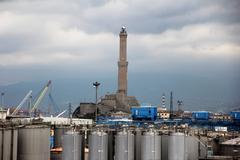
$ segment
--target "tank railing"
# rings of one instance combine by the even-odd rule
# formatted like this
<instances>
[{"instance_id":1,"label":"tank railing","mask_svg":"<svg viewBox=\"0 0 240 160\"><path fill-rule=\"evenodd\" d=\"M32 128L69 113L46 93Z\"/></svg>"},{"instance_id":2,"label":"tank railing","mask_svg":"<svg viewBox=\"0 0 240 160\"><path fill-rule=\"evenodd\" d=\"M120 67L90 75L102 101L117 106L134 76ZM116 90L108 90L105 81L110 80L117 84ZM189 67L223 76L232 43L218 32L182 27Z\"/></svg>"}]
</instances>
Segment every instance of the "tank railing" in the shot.
<instances>
[{"instance_id":1,"label":"tank railing","mask_svg":"<svg viewBox=\"0 0 240 160\"><path fill-rule=\"evenodd\" d=\"M94 126L96 127L91 127L89 130L92 132L96 131L97 132L101 131L105 131L109 130L109 127L105 125L101 125L103 124L99 125Z\"/></svg>"}]
</instances>

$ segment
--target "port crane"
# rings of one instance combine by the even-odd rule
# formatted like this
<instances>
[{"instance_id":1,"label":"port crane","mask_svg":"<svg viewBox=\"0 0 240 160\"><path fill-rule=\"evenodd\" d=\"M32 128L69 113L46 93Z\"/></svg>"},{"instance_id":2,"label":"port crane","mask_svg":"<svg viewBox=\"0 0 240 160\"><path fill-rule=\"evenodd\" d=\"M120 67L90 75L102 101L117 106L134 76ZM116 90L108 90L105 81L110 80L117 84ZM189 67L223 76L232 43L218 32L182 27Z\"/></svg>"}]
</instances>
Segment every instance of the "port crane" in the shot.
<instances>
[{"instance_id":1,"label":"port crane","mask_svg":"<svg viewBox=\"0 0 240 160\"><path fill-rule=\"evenodd\" d=\"M35 99L33 104L31 105L30 103L30 107L29 111L30 115L31 113L36 111L36 110L39 106L45 96L46 96L47 92L50 92L49 90L51 86L51 80L48 81L48 82L40 92L36 98ZM21 108L24 104L28 100L32 98L32 90L30 90L19 104L16 108L11 115L12 116L16 115ZM49 98L54 107L57 111L55 112L60 112L60 110L58 106L55 102L51 94L52 93L49 93ZM67 111L65 111L63 112L56 116L58 116L59 117Z\"/></svg>"},{"instance_id":2,"label":"port crane","mask_svg":"<svg viewBox=\"0 0 240 160\"><path fill-rule=\"evenodd\" d=\"M30 90L19 104L16 108L11 115L13 116L17 114L19 110L23 105L32 95L32 90Z\"/></svg>"},{"instance_id":3,"label":"port crane","mask_svg":"<svg viewBox=\"0 0 240 160\"><path fill-rule=\"evenodd\" d=\"M35 101L33 105L30 110L30 113L34 112L38 107L39 105L42 101L50 87L51 83L51 80L49 80L47 84L45 86L41 91L39 95Z\"/></svg>"}]
</instances>

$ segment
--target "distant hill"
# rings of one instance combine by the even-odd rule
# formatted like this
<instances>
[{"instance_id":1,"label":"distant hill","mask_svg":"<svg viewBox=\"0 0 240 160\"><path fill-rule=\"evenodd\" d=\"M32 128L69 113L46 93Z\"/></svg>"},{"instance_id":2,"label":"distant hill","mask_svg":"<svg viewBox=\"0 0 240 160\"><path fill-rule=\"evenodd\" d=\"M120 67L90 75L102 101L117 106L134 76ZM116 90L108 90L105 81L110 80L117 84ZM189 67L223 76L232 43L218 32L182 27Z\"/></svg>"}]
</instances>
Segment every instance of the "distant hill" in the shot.
<instances>
[{"instance_id":1,"label":"distant hill","mask_svg":"<svg viewBox=\"0 0 240 160\"><path fill-rule=\"evenodd\" d=\"M238 102L239 98L237 98L240 94L236 94L234 89L230 86L224 84L224 81L220 81L216 82L212 80L199 77L178 76L164 75L157 75L148 73L150 74L130 74L129 77L129 83L128 85L129 89L128 94L136 96L140 103L146 103L154 105L158 105L160 102L160 98L164 92L166 96L166 106L169 107L169 97L170 91L173 91L174 102L174 106L177 107L177 100L182 100L184 104L183 109L186 110L203 110L227 112L235 108L239 107L240 102ZM55 101L62 109L67 108L69 102L73 103L73 108L77 107L80 102L95 102L95 90L92 84L97 79L89 78L78 79L60 79L52 80L52 84L51 93ZM0 86L0 92L5 92L5 104L8 106L16 106L23 98L29 90L33 90L33 97L37 97L36 96L47 82L49 80L43 80L45 81L22 82L5 86ZM103 96L107 93L114 93L117 89L117 80L113 78L98 78L97 80L101 83L99 90L99 96ZM49 99L47 96L41 106L44 110L50 105Z\"/></svg>"},{"instance_id":2,"label":"distant hill","mask_svg":"<svg viewBox=\"0 0 240 160\"><path fill-rule=\"evenodd\" d=\"M72 103L74 109L79 103L84 101L91 102L95 101L95 90L93 87L92 83L94 82L93 80L83 79L63 79L65 80L62 79L58 80L52 80L52 84L50 90L51 94L55 101L61 109L65 108L69 105L67 104ZM35 98L40 92L47 82L47 79L46 81L30 82L22 82L5 86L0 86L0 92L4 92L5 93L4 100L5 105L10 106L17 106L27 93L29 90L33 90L33 98ZM49 98L48 93L41 104L41 109L46 109L50 104L51 106ZM104 85L105 86L105 90L102 88L99 89L99 93L100 95L108 89L110 88L109 86L110 82L107 80L102 80L102 86Z\"/></svg>"}]
</instances>

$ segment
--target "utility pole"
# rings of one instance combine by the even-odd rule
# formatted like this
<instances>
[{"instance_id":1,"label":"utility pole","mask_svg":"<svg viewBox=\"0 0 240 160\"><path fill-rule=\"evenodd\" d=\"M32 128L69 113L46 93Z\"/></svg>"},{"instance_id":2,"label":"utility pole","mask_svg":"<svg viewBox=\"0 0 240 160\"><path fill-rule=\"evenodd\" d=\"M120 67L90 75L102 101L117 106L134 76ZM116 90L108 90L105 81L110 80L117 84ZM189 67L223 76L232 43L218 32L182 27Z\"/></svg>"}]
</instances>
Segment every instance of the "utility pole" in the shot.
<instances>
[{"instance_id":1,"label":"utility pole","mask_svg":"<svg viewBox=\"0 0 240 160\"><path fill-rule=\"evenodd\" d=\"M171 92L170 95L170 119L173 119L173 92Z\"/></svg>"},{"instance_id":2,"label":"utility pole","mask_svg":"<svg viewBox=\"0 0 240 160\"><path fill-rule=\"evenodd\" d=\"M96 108L95 115L95 120L97 123L97 116L98 112L97 114L98 110L97 104L98 94L98 87L100 84L100 83L96 81L96 82L93 83L93 87L94 86L96 90L95 95L96 93L95 98L95 104Z\"/></svg>"}]
</instances>

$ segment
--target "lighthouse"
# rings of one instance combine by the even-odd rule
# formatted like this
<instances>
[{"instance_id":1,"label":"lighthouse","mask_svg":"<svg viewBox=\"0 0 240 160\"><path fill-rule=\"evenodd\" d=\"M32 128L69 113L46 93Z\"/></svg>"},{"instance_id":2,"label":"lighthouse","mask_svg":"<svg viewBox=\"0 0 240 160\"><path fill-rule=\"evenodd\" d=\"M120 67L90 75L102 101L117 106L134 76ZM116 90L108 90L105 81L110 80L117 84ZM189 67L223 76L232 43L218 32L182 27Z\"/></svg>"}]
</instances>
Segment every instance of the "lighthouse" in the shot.
<instances>
[{"instance_id":1,"label":"lighthouse","mask_svg":"<svg viewBox=\"0 0 240 160\"><path fill-rule=\"evenodd\" d=\"M127 55L127 35L126 28L124 27L122 27L120 33L119 32L120 41L119 52L118 69L118 89L117 93L123 96L127 96L127 72L128 68Z\"/></svg>"}]
</instances>

